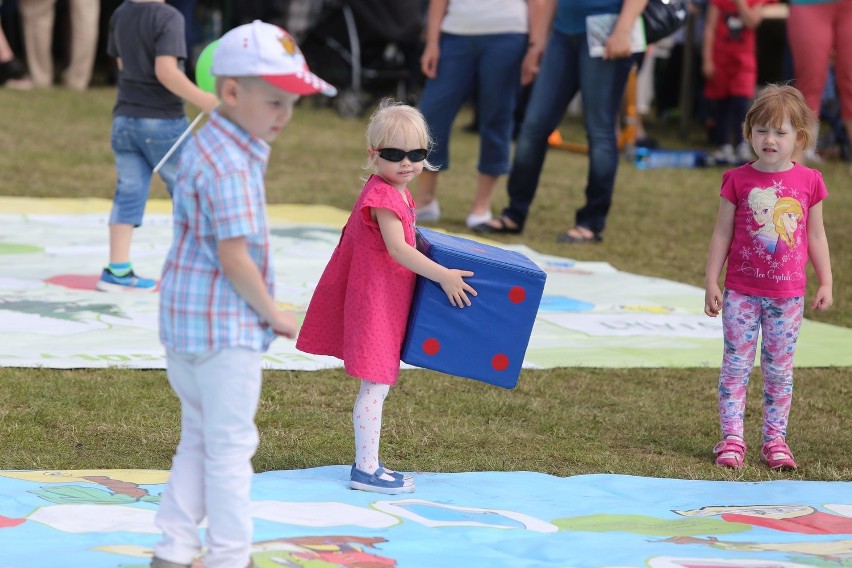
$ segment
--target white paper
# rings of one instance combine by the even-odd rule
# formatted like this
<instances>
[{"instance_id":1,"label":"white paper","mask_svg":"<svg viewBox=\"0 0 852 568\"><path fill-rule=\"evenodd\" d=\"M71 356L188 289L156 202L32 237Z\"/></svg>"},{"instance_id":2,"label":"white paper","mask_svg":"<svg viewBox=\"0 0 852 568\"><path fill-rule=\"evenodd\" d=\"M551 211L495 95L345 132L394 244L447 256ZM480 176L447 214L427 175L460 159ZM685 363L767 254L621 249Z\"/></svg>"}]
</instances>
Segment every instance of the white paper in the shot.
<instances>
[{"instance_id":1,"label":"white paper","mask_svg":"<svg viewBox=\"0 0 852 568\"><path fill-rule=\"evenodd\" d=\"M605 44L615 25L618 15L616 14L601 14L587 16L586 21L587 35L590 57L602 57L605 49ZM636 19L631 31L630 39L631 45L631 51L634 53L644 52L647 46L645 35L644 25L641 17Z\"/></svg>"}]
</instances>

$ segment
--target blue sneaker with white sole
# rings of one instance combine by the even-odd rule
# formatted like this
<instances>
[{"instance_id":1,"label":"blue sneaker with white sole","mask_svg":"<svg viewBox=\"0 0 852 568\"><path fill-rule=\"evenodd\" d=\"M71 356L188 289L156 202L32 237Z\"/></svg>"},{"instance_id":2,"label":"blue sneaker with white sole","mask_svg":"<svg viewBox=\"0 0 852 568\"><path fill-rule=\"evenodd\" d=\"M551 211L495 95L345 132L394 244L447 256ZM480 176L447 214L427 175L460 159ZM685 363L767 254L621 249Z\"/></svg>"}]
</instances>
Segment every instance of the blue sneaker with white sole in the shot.
<instances>
[{"instance_id":1,"label":"blue sneaker with white sole","mask_svg":"<svg viewBox=\"0 0 852 568\"><path fill-rule=\"evenodd\" d=\"M101 291L112 292L149 293L155 291L157 282L152 279L143 278L136 276L132 270L122 276L118 276L111 272L108 268L104 268L100 279L96 284L96 289Z\"/></svg>"},{"instance_id":2,"label":"blue sneaker with white sole","mask_svg":"<svg viewBox=\"0 0 852 568\"><path fill-rule=\"evenodd\" d=\"M376 471L370 474L354 467L351 472L349 488L358 490L393 495L411 493L415 491L415 486L413 478L404 478L395 476L390 480L380 478L385 472L384 467L379 467Z\"/></svg>"},{"instance_id":3,"label":"blue sneaker with white sole","mask_svg":"<svg viewBox=\"0 0 852 568\"><path fill-rule=\"evenodd\" d=\"M395 471L387 471L384 463L379 459L379 467L386 471L382 472L396 479L402 479L407 481L413 479L413 476L399 472ZM357 468L354 462L351 467L350 473L350 477L352 476Z\"/></svg>"}]
</instances>

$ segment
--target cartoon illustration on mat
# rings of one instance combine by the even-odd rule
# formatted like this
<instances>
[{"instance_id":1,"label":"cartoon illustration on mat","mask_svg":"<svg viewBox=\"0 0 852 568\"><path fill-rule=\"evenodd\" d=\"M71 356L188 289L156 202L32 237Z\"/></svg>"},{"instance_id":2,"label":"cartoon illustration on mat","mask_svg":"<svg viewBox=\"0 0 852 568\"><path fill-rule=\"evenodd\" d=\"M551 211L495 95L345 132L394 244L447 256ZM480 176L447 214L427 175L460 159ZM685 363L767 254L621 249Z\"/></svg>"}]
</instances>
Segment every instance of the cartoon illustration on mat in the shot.
<instances>
[{"instance_id":1,"label":"cartoon illustration on mat","mask_svg":"<svg viewBox=\"0 0 852 568\"><path fill-rule=\"evenodd\" d=\"M358 498L357 492L341 491L330 477L344 476L348 466L328 466L317 469L258 473L254 483L258 499L252 502L256 531L251 554L258 568L384 568L399 566L501 565L506 560L543 566L650 566L656 568L748 567L752 568L851 567L852 559L852 502L843 484L832 482L785 485L780 493L774 482L751 484L669 480L607 475L593 475L562 478L527 472L443 474L428 475L432 499ZM68 565L95 568L145 568L159 532L153 520L168 472L148 470L81 470L77 471L0 471L0 548L5 566L50 565L60 553ZM746 503L755 498L756 505L704 505L728 501ZM424 560L426 553L442 558L434 564ZM667 507L666 502L684 503L685 508ZM483 563L457 564L474 557Z\"/></svg>"},{"instance_id":2,"label":"cartoon illustration on mat","mask_svg":"<svg viewBox=\"0 0 852 568\"><path fill-rule=\"evenodd\" d=\"M824 562L817 565L840 567L852 566L852 540L844 540L828 542L766 542L722 540L715 537L672 537L662 541L680 545L703 545L716 549L744 552L782 552L788 555L789 560L813 566L814 557Z\"/></svg>"},{"instance_id":3,"label":"cartoon illustration on mat","mask_svg":"<svg viewBox=\"0 0 852 568\"><path fill-rule=\"evenodd\" d=\"M398 564L394 559L383 556L369 549L376 549L379 544L387 542L385 538L375 537L337 536L299 537L275 539L254 543L252 547L252 558L257 568L378 568L394 567Z\"/></svg>"},{"instance_id":4,"label":"cartoon illustration on mat","mask_svg":"<svg viewBox=\"0 0 852 568\"><path fill-rule=\"evenodd\" d=\"M774 530L802 534L852 534L852 519L849 515L849 505L835 504L827 504L822 507L831 512L823 512L815 507L804 505L737 506L716 506L684 511L672 511L686 517L698 517L719 516L722 520L733 523L743 523L754 526L759 526Z\"/></svg>"},{"instance_id":5,"label":"cartoon illustration on mat","mask_svg":"<svg viewBox=\"0 0 852 568\"><path fill-rule=\"evenodd\" d=\"M673 512L684 517L698 517L719 516L723 521L765 528L783 533L792 533L816 535L852 534L852 518L836 512L849 512L848 505L829 504L822 507L833 512L824 512L813 506L792 504L790 505L712 506ZM696 544L724 550L754 552L764 551L785 553L791 561L813 565L814 558L831 566L852 566L852 540L847 539L831 541L789 542L778 541L779 536L769 541L742 541L726 540L715 537L674 536L664 540L676 544Z\"/></svg>"},{"instance_id":6,"label":"cartoon illustration on mat","mask_svg":"<svg viewBox=\"0 0 852 568\"><path fill-rule=\"evenodd\" d=\"M385 538L339 535L310 536L270 539L253 543L251 549L251 555L255 568L392 568L397 566L397 561L378 553L381 544L387 542ZM147 560L153 552L150 548L127 546L105 546L98 549L104 552L134 557ZM119 568L148 568L149 563L122 564ZM203 568L203 559L196 559L191 568Z\"/></svg>"}]
</instances>

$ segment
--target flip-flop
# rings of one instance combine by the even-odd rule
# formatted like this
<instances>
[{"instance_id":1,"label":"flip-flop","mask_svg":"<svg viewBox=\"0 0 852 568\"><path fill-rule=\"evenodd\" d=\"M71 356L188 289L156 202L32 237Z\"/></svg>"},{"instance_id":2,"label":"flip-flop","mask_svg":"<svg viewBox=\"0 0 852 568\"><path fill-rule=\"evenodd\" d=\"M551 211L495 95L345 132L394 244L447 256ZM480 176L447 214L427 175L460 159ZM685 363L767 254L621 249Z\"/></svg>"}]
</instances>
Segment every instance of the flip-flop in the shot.
<instances>
[{"instance_id":1,"label":"flip-flop","mask_svg":"<svg viewBox=\"0 0 852 568\"><path fill-rule=\"evenodd\" d=\"M562 233L557 237L557 241L561 243L584 244L601 242L603 238L601 233L592 231L584 227L581 228L591 231L591 236L575 236L568 234L568 231L574 230L576 232L579 227L575 227L567 231Z\"/></svg>"},{"instance_id":2,"label":"flip-flop","mask_svg":"<svg viewBox=\"0 0 852 568\"><path fill-rule=\"evenodd\" d=\"M476 233L487 234L519 234L523 231L520 226L512 227L508 226L506 222L506 217L502 215L493 219L492 222L496 222L499 226L494 226L488 223L482 223L471 228L472 231Z\"/></svg>"}]
</instances>

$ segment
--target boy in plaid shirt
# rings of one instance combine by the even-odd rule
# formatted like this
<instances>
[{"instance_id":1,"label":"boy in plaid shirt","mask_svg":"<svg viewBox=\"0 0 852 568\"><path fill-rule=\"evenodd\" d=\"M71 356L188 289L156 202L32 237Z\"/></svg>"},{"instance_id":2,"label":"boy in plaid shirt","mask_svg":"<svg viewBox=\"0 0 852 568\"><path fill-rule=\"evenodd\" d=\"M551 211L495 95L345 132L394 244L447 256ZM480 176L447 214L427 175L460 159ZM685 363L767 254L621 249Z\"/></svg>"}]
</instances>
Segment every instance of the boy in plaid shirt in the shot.
<instances>
[{"instance_id":1,"label":"boy in plaid shirt","mask_svg":"<svg viewBox=\"0 0 852 568\"><path fill-rule=\"evenodd\" d=\"M161 279L160 338L166 348L168 380L181 401L181 436L156 521L163 534L151 563L152 568L188 568L203 549L197 525L207 516L205 568L239 568L252 565L250 553L253 526L250 512L251 462L259 441L254 421L261 387L261 357L277 334L292 339L296 334L296 316L278 309L274 300L273 270L269 250L264 178L271 143L290 119L297 96L320 92L333 96L335 89L311 73L291 36L279 27L257 21L233 29L220 39L211 64L221 105L182 151L174 197L174 236Z\"/></svg>"}]
</instances>

